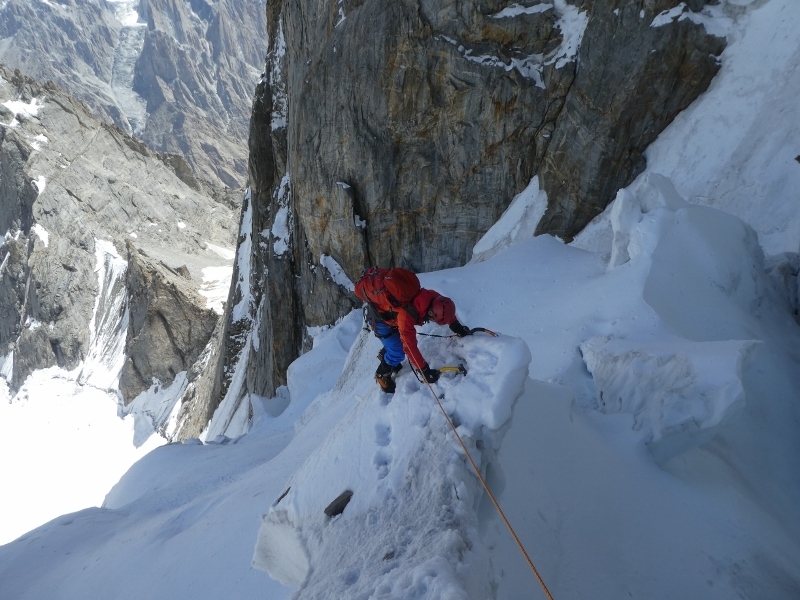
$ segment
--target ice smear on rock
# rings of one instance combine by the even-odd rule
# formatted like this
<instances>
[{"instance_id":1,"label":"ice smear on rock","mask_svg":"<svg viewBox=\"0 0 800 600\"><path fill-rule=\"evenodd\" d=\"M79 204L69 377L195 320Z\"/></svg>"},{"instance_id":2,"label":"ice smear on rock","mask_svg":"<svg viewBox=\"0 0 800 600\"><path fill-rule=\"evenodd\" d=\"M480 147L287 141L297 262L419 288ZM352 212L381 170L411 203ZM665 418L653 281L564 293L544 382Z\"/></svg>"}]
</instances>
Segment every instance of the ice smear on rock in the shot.
<instances>
[{"instance_id":1,"label":"ice smear on rock","mask_svg":"<svg viewBox=\"0 0 800 600\"><path fill-rule=\"evenodd\" d=\"M119 376L125 361L125 347L129 317L129 311L125 280L128 262L121 257L112 243L104 240L95 240L95 249L99 289L90 325L90 346L88 354L79 376L79 382L106 390L114 389L118 386Z\"/></svg>"}]
</instances>

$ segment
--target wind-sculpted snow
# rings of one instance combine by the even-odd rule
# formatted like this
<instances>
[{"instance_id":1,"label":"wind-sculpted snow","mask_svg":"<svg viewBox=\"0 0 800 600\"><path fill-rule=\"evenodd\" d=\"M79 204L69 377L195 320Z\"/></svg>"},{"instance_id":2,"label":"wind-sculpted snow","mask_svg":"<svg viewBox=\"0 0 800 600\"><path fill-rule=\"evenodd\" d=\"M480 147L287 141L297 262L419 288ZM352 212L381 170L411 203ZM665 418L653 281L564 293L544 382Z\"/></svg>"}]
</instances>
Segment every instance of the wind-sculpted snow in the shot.
<instances>
[{"instance_id":1,"label":"wind-sculpted snow","mask_svg":"<svg viewBox=\"0 0 800 600\"><path fill-rule=\"evenodd\" d=\"M624 412L633 416L634 427L641 430L655 460L662 465L700 445L732 466L748 481L761 480L754 493L760 501L787 516L792 510L786 494L796 493L799 487L785 478L798 462L796 451L785 448L787 423L796 419L796 368L787 366L798 361L797 326L786 298L782 297L765 270L764 254L753 229L736 217L715 209L689 204L679 195L669 178L650 172L628 189L620 191L606 218L613 233L608 273L629 276L665 331L654 342L642 330L589 339L580 345L584 360L596 385L597 407L604 412ZM690 472L698 467L696 454L681 463L671 462L666 468L680 464ZM775 432L754 445L749 441L755 429ZM593 233L587 231L586 238L604 239L600 222Z\"/></svg>"},{"instance_id":2,"label":"wind-sculpted snow","mask_svg":"<svg viewBox=\"0 0 800 600\"><path fill-rule=\"evenodd\" d=\"M490 597L493 578L486 551L478 535L475 510L483 493L430 390L405 367L398 377L395 395L383 394L371 380L379 342L363 331L345 364L343 377L334 389L318 397L309 412L331 411L336 406L349 407L298 471L286 484L287 490L264 517L254 555L254 564L285 584L300 588L297 598L366 598L373 594L395 598L463 598ZM420 345L431 364L465 364L468 375L446 373L433 387L477 464L486 464L500 444L503 428L510 421L513 403L521 393L531 355L525 343L518 338L477 335L463 340L430 338ZM347 490L353 494L342 513L329 518L325 511L329 504ZM390 531L390 536L377 536L375 531Z\"/></svg>"},{"instance_id":3,"label":"wind-sculpted snow","mask_svg":"<svg viewBox=\"0 0 800 600\"><path fill-rule=\"evenodd\" d=\"M500 218L489 230L474 247L471 263L484 261L506 247L515 240L525 237L532 237L537 224L545 212L547 205L547 194L540 189L538 176L535 176L523 192L514 197L512 202Z\"/></svg>"},{"instance_id":4,"label":"wind-sculpted snow","mask_svg":"<svg viewBox=\"0 0 800 600\"><path fill-rule=\"evenodd\" d=\"M755 343L746 341L704 342L681 341L651 344L604 337L591 339L581 344L582 355L599 391L599 408L603 413L625 412L633 415L636 429L642 432L655 459L662 464L683 452L710 440L716 432L718 426L743 409L745 398L742 363Z\"/></svg>"},{"instance_id":5,"label":"wind-sculpted snow","mask_svg":"<svg viewBox=\"0 0 800 600\"><path fill-rule=\"evenodd\" d=\"M721 425L743 411L746 401L745 362L758 351L756 340L764 340L775 327L788 326L787 315L765 271L763 254L754 231L737 218L712 208L693 206L681 198L668 178L652 173L642 178L635 187L621 191L607 212L613 235L608 271L629 270L638 274L642 298L677 336L673 340L652 342L640 338L626 339L616 336L593 337L580 345L582 356L598 390L598 408L604 412L624 412L633 415L636 429L641 430L656 461L662 464L680 454L711 440Z\"/></svg>"}]
</instances>

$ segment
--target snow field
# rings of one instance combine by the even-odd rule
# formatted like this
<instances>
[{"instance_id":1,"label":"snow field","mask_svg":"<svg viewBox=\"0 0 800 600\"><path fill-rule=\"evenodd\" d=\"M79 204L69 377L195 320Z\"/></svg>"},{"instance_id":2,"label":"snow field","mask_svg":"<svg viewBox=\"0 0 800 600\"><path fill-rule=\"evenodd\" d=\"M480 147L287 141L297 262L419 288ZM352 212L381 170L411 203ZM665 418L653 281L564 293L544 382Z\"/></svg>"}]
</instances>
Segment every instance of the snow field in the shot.
<instances>
[{"instance_id":1,"label":"snow field","mask_svg":"<svg viewBox=\"0 0 800 600\"><path fill-rule=\"evenodd\" d=\"M115 395L104 391L79 384L76 372L68 373L55 367L32 373L11 403L9 391L4 382L0 402L0 479L3 491L0 519L0 544L4 544L62 514L101 504L106 493L117 481L119 474L151 450L164 442L155 436L139 449L132 446L133 418L118 419Z\"/></svg>"},{"instance_id":2,"label":"snow field","mask_svg":"<svg viewBox=\"0 0 800 600\"><path fill-rule=\"evenodd\" d=\"M554 596L674 598L695 596L723 600L756 588L778 600L793 599L800 555L794 507L800 494L795 476L799 454L793 431L797 418L797 330L766 276L733 287L730 275L757 273L759 256L739 221L703 208L700 220L683 217L692 210L672 196L663 180L630 194L627 219L611 219L615 206L581 248L548 237L511 239L490 260L422 276L423 285L454 298L462 323L494 329L501 337L419 338L422 352L434 367L465 362L468 376L447 374L434 386ZM315 348L291 365L288 387L274 399L251 398L256 417L248 434L216 444L174 444L154 451L132 467L108 496L104 507L60 518L0 550L0 589L16 599L39 598L56 588L63 599L85 599L85 580L101 595L118 594L121 573L149 573L152 577L124 576L124 587L130 598L234 594L240 598L518 598L538 586L509 535L486 500L431 395L405 367L398 376L398 392L389 400L372 380L380 341L361 330L361 314L356 310L334 327L315 330ZM646 286L666 279L675 267L692 281L709 283L688 297L666 283L645 302ZM682 443L660 470L647 444L656 434ZM329 520L323 510L347 488L354 494L342 514ZM691 338L692 326L705 324L703 299L724 314ZM599 391L612 387L622 412L603 412ZM627 258L609 267L613 245L624 248ZM722 393L731 382L745 393L742 402ZM716 431L710 442L701 427L667 427L694 422ZM662 404L644 392L658 380ZM694 251L704 260L671 260ZM756 299L762 316L754 320L749 311ZM53 558L38 572L42 552ZM447 328L429 327L424 332L448 334ZM644 245L646 227L657 236ZM249 568L251 561L274 576Z\"/></svg>"}]
</instances>

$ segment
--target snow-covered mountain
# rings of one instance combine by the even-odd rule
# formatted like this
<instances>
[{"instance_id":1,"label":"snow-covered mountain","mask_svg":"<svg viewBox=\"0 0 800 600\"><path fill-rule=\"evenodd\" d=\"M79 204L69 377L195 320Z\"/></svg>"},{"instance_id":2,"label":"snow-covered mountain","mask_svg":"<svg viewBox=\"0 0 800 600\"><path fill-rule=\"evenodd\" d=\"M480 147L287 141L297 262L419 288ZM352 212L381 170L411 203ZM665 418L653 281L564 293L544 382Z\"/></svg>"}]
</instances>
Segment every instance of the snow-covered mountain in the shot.
<instances>
[{"instance_id":1,"label":"snow-covered mountain","mask_svg":"<svg viewBox=\"0 0 800 600\"><path fill-rule=\"evenodd\" d=\"M179 401L200 385L200 373L220 336L215 329L222 311L219 286L227 297L235 245L238 193L200 183L179 156L154 153L141 142L93 118L86 108L50 82L44 85L0 66L0 230L5 232L0 242L0 375L14 397L2 419L8 450L0 464L0 473L7 486L18 491L7 497L8 508L21 507L25 514L3 523L3 541L64 512L36 499L46 471L69 482L75 475L89 482L60 495L72 509L99 502L120 473L111 476L104 466L94 481L69 466L73 456L90 457L90 464L110 465L117 454L127 456L115 469L137 454L123 424L116 419L117 411L136 422L137 445L158 429L165 435L192 420L189 414L178 420ZM44 459L32 431L60 440L74 427L84 430L79 443L70 443L55 464ZM95 410L105 401L108 410ZM92 446L102 442L102 453Z\"/></svg>"},{"instance_id":2,"label":"snow-covered mountain","mask_svg":"<svg viewBox=\"0 0 800 600\"><path fill-rule=\"evenodd\" d=\"M265 50L264 32L266 15L261 0L61 0L53 1L5 0L0 3L0 62L42 82L51 80L90 107L95 116L146 142L153 150L182 155L198 176L218 184L239 189L246 185L247 155L246 139L253 91L259 76Z\"/></svg>"},{"instance_id":3,"label":"snow-covered mountain","mask_svg":"<svg viewBox=\"0 0 800 600\"><path fill-rule=\"evenodd\" d=\"M203 438L157 448L134 465L109 492L103 505L64 515L0 547L0 596L12 598L273 598L540 598L545 594L473 473L442 412L448 413L553 598L756 598L788 600L800 597L800 437L800 331L797 324L800 162L797 60L800 55L800 13L792 0L734 1L713 22L728 37L719 72L706 93L678 117L647 151L648 168L570 244L549 235L532 237L548 199L535 178L475 247L473 261L462 267L422 274L423 285L453 297L465 325L486 327L501 334L454 338L421 337L421 349L432 365L465 364L467 375L445 374L430 393L405 366L393 397L380 393L372 378L379 341L363 330L358 310L330 327L311 330L315 347L293 362L275 398L247 397L252 413L223 401ZM350 497L342 512L329 518L324 511L339 497ZM239 247L240 271L247 273L249 252ZM239 299L246 299L248 277L241 277ZM427 326L422 332L447 336L448 330ZM245 377L247 365L241 364L231 378ZM680 7L663 19L685 18ZM262 343L256 332L245 343Z\"/></svg>"}]
</instances>

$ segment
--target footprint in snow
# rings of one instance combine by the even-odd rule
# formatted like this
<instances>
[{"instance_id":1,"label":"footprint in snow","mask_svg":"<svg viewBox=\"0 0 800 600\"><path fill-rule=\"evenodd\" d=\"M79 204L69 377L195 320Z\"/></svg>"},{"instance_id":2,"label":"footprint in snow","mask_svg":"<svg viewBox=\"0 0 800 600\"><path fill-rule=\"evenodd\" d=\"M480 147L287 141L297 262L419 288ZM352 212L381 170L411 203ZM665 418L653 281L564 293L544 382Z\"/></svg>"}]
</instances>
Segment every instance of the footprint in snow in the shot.
<instances>
[{"instance_id":1,"label":"footprint in snow","mask_svg":"<svg viewBox=\"0 0 800 600\"><path fill-rule=\"evenodd\" d=\"M388 475L392 459L392 454L387 448L391 442L391 426L379 422L375 427L375 440L379 448L373 457L373 462L377 471L378 479L383 479Z\"/></svg>"},{"instance_id":2,"label":"footprint in snow","mask_svg":"<svg viewBox=\"0 0 800 600\"><path fill-rule=\"evenodd\" d=\"M373 458L373 463L376 467L378 479L383 479L388 475L392 459L391 454L385 449L379 449L375 454Z\"/></svg>"},{"instance_id":3,"label":"footprint in snow","mask_svg":"<svg viewBox=\"0 0 800 600\"><path fill-rule=\"evenodd\" d=\"M375 425L376 442L380 447L385 447L389 445L391 441L391 426L384 424L379 423Z\"/></svg>"}]
</instances>

